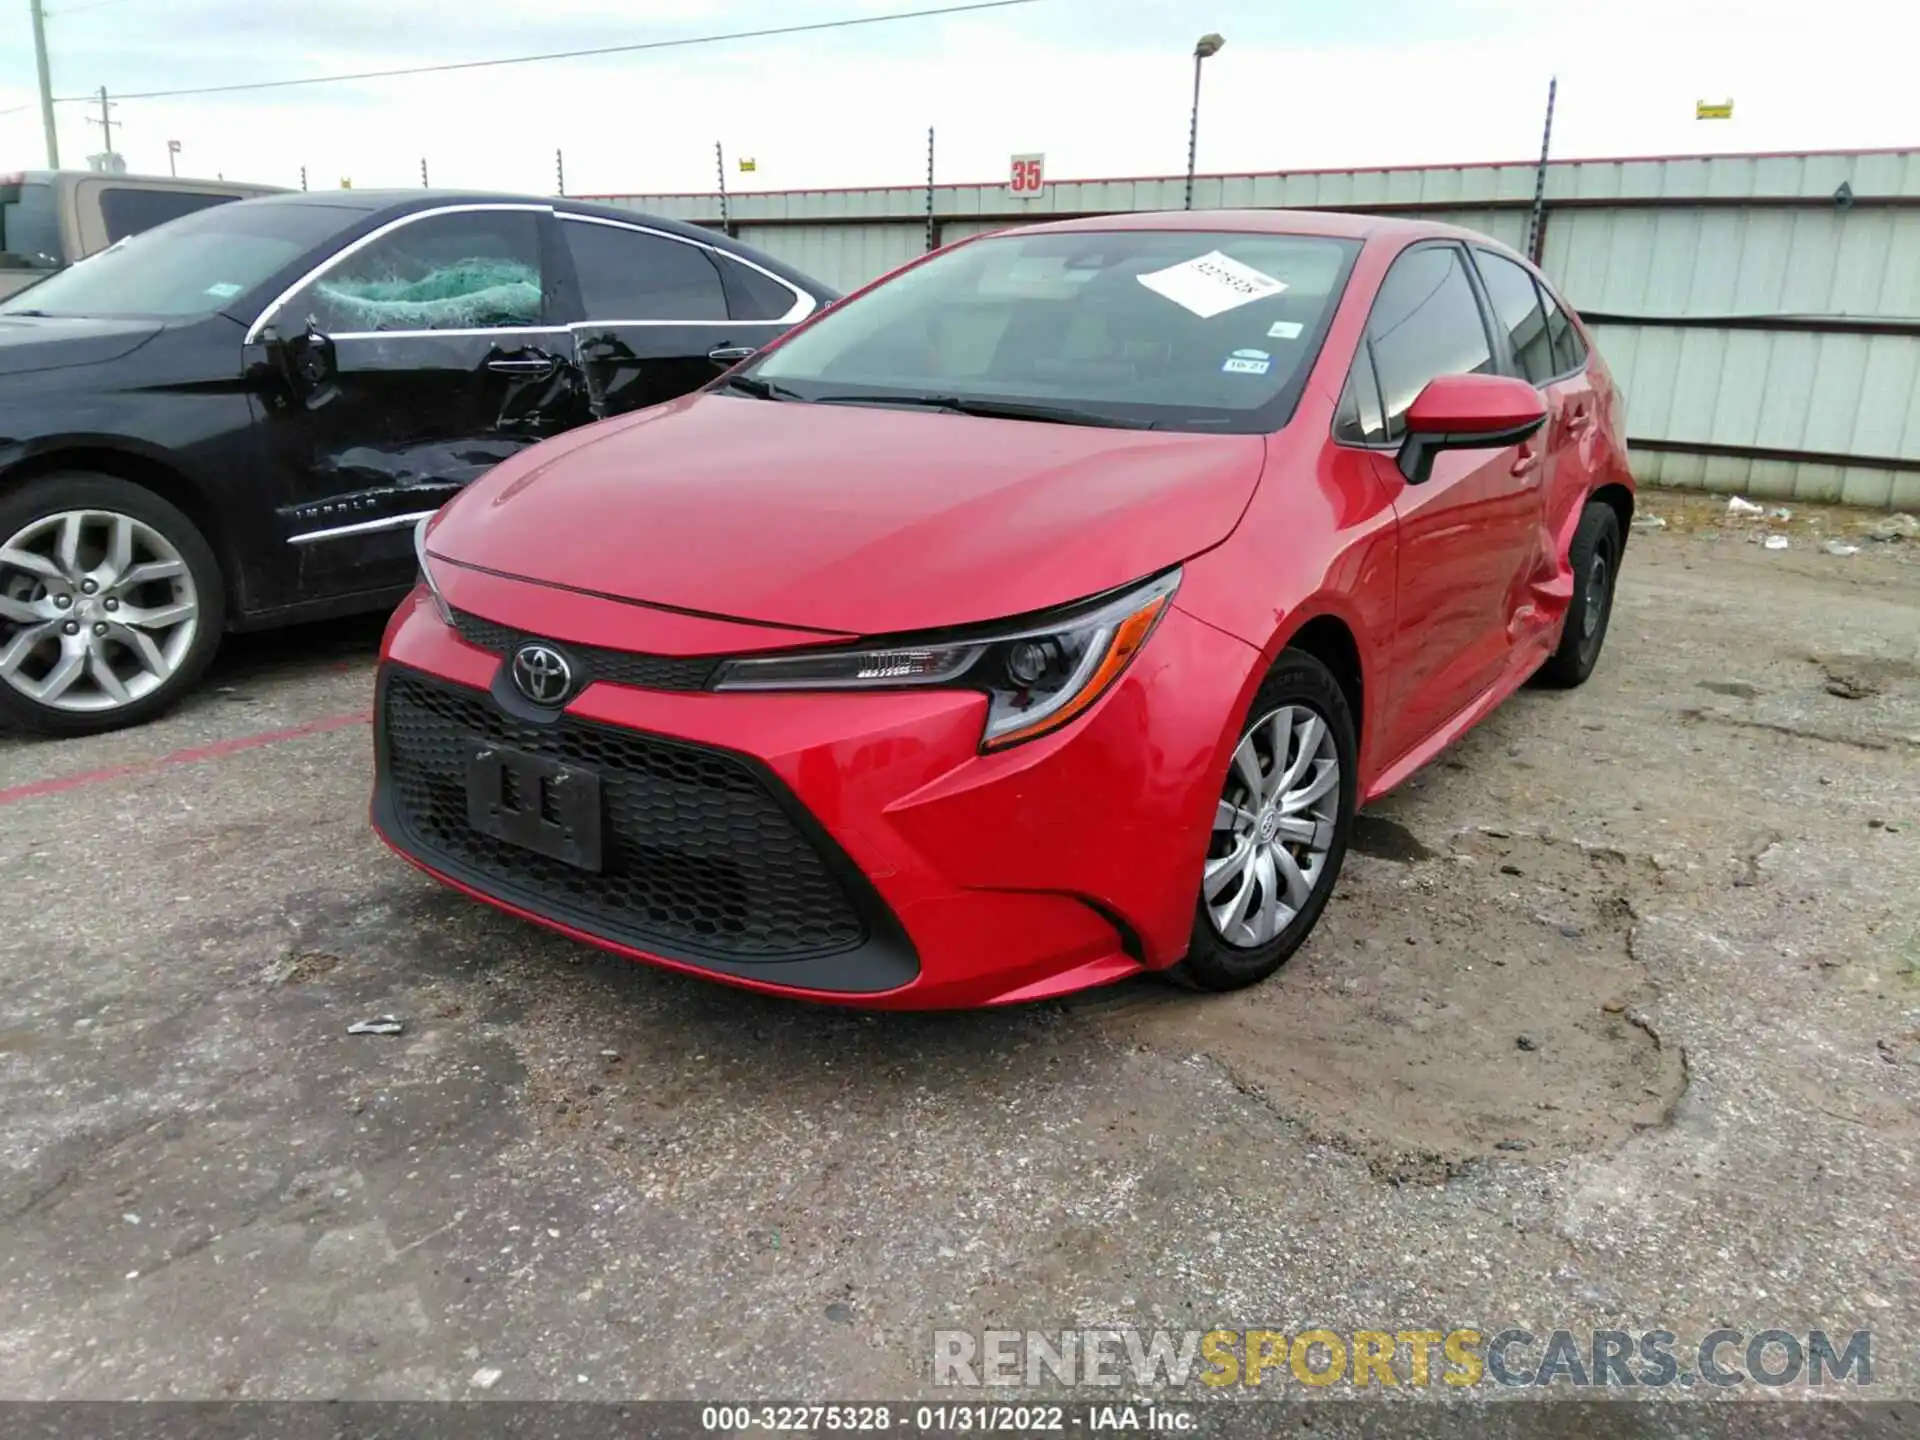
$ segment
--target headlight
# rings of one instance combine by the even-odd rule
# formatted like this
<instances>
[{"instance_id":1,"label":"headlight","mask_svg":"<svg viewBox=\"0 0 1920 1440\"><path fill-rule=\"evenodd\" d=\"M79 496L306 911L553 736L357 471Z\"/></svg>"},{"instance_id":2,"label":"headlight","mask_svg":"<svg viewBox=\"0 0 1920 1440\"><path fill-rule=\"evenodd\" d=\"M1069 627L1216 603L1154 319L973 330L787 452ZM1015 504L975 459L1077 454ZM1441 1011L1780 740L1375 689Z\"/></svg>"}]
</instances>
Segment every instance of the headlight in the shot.
<instances>
[{"instance_id":1,"label":"headlight","mask_svg":"<svg viewBox=\"0 0 1920 1440\"><path fill-rule=\"evenodd\" d=\"M1177 569L1116 596L1062 613L1061 618L1015 628L995 628L936 642L770 656L727 662L713 683L716 691L866 689L936 686L979 689L990 697L982 748L991 750L1031 739L1062 726L1091 705L1116 680L1149 637L1179 584Z\"/></svg>"},{"instance_id":2,"label":"headlight","mask_svg":"<svg viewBox=\"0 0 1920 1440\"><path fill-rule=\"evenodd\" d=\"M429 515L420 521L415 530L415 547L420 579L426 586L441 620L450 626L454 623L451 609L438 589L429 562L426 546L427 530L434 517Z\"/></svg>"}]
</instances>

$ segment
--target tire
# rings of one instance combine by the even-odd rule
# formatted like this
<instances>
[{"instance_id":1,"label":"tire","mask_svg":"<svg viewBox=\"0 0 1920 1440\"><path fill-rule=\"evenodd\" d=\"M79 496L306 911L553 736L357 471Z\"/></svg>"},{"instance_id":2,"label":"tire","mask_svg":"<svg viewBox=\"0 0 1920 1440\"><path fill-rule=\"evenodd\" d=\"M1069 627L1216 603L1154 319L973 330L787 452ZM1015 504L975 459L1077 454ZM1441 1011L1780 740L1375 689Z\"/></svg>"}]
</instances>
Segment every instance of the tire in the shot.
<instances>
[{"instance_id":1,"label":"tire","mask_svg":"<svg viewBox=\"0 0 1920 1440\"><path fill-rule=\"evenodd\" d=\"M1211 837L1188 955L1165 974L1170 980L1191 989L1222 993L1255 984L1274 974L1311 933L1339 876L1356 808L1357 763L1354 722L1345 695L1330 671L1312 655L1285 650L1255 695L1222 783L1220 819L1229 822ZM1288 839L1269 828L1283 819L1284 806L1249 807L1244 801L1251 786L1240 760L1250 742L1263 779L1278 780L1269 764L1275 751L1273 718L1288 707L1294 712L1287 728L1290 757L1304 766L1296 784L1282 796L1309 795L1325 781L1325 757L1338 763L1332 783L1287 816L1320 832L1315 840ZM1252 892L1244 907L1248 915L1265 914L1263 923L1222 924L1214 910L1223 906L1230 916L1243 887ZM1309 712L1325 731L1305 737L1314 750L1301 760L1302 712ZM1299 873L1306 895L1287 894L1286 863ZM1247 866L1215 868L1216 861L1248 854ZM1257 851L1264 846L1270 859L1263 869ZM1277 911L1265 910L1269 897L1280 903ZM1240 814L1229 820L1228 806Z\"/></svg>"},{"instance_id":2,"label":"tire","mask_svg":"<svg viewBox=\"0 0 1920 1440\"><path fill-rule=\"evenodd\" d=\"M1569 550L1569 563L1575 583L1557 648L1538 671L1534 679L1548 688L1574 688L1584 683L1593 671L1606 639L1623 546L1619 521L1613 509L1602 501L1587 503Z\"/></svg>"},{"instance_id":3,"label":"tire","mask_svg":"<svg viewBox=\"0 0 1920 1440\"><path fill-rule=\"evenodd\" d=\"M192 688L217 650L225 619L224 583L212 549L186 514L139 485L99 473L67 472L37 478L0 497L0 720L48 735L92 734L142 723L166 711Z\"/></svg>"}]
</instances>

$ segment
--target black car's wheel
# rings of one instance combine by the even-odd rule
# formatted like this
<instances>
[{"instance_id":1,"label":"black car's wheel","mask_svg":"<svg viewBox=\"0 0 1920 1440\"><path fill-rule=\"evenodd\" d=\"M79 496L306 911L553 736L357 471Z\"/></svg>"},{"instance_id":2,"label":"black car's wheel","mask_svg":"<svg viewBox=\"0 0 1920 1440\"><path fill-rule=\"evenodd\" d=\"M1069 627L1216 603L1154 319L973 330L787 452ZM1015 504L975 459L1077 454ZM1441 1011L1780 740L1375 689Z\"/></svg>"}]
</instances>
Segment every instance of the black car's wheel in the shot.
<instances>
[{"instance_id":1,"label":"black car's wheel","mask_svg":"<svg viewBox=\"0 0 1920 1440\"><path fill-rule=\"evenodd\" d=\"M138 486L106 475L72 472L39 477L0 499L0 717L45 734L94 733L146 721L172 705L191 687L215 652L224 622L224 592L215 556L199 530L174 506Z\"/></svg>"},{"instance_id":2,"label":"black car's wheel","mask_svg":"<svg viewBox=\"0 0 1920 1440\"><path fill-rule=\"evenodd\" d=\"M1287 650L1259 689L1225 775L1208 850L1189 953L1168 975L1195 990L1228 991L1260 982L1277 970L1311 932L1336 881L1347 845L1356 798L1356 751L1353 719L1341 688L1329 670L1311 655Z\"/></svg>"},{"instance_id":3,"label":"black car's wheel","mask_svg":"<svg viewBox=\"0 0 1920 1440\"><path fill-rule=\"evenodd\" d=\"M1549 687L1570 688L1580 685L1590 676L1603 646L1609 624L1622 547L1619 519L1609 505L1596 501L1586 505L1568 553L1574 586L1559 645L1536 674L1536 680Z\"/></svg>"}]
</instances>

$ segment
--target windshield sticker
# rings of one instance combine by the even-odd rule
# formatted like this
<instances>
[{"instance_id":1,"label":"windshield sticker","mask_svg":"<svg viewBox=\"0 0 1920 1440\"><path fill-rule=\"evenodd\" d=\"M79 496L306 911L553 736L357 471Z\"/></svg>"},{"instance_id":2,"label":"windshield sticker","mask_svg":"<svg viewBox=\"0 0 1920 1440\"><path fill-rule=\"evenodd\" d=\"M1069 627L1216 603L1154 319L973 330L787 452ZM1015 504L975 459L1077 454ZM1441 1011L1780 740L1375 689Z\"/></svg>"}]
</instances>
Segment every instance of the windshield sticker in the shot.
<instances>
[{"instance_id":1,"label":"windshield sticker","mask_svg":"<svg viewBox=\"0 0 1920 1440\"><path fill-rule=\"evenodd\" d=\"M1238 307L1281 294L1287 285L1216 250L1165 269L1136 276L1140 283L1204 320Z\"/></svg>"},{"instance_id":2,"label":"windshield sticker","mask_svg":"<svg viewBox=\"0 0 1920 1440\"><path fill-rule=\"evenodd\" d=\"M216 299L228 299L241 293L243 286L237 283L227 282L217 282L206 287L205 294Z\"/></svg>"},{"instance_id":3,"label":"windshield sticker","mask_svg":"<svg viewBox=\"0 0 1920 1440\"><path fill-rule=\"evenodd\" d=\"M1303 332L1303 323L1295 321L1276 321L1270 327L1267 333L1269 338L1291 340L1298 339Z\"/></svg>"},{"instance_id":4,"label":"windshield sticker","mask_svg":"<svg viewBox=\"0 0 1920 1440\"><path fill-rule=\"evenodd\" d=\"M1271 361L1270 353L1257 349L1245 348L1237 350L1225 360L1221 368L1223 373L1263 375L1270 371Z\"/></svg>"}]
</instances>

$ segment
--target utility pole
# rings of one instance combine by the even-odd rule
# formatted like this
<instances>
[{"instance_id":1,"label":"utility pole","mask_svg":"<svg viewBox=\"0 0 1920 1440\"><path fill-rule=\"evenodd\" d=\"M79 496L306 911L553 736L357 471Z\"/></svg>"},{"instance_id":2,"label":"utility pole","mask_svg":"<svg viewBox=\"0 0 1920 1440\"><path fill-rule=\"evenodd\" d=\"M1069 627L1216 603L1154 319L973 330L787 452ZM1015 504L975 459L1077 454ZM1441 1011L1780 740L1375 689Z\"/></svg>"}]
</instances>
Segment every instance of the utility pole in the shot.
<instances>
[{"instance_id":1,"label":"utility pole","mask_svg":"<svg viewBox=\"0 0 1920 1440\"><path fill-rule=\"evenodd\" d=\"M308 184L307 167L302 165L299 172L300 176L300 189L305 193L308 189Z\"/></svg>"},{"instance_id":2,"label":"utility pole","mask_svg":"<svg viewBox=\"0 0 1920 1440\"><path fill-rule=\"evenodd\" d=\"M729 235L733 234L730 220L729 205L726 187L723 148L721 142L717 141L715 147L722 225L723 232Z\"/></svg>"},{"instance_id":3,"label":"utility pole","mask_svg":"<svg viewBox=\"0 0 1920 1440\"><path fill-rule=\"evenodd\" d=\"M50 169L59 169L59 158L45 29L45 16L42 0L29 0L47 164Z\"/></svg>"},{"instance_id":4,"label":"utility pole","mask_svg":"<svg viewBox=\"0 0 1920 1440\"><path fill-rule=\"evenodd\" d=\"M430 188L429 180L427 159L423 156L420 162L420 172L422 188Z\"/></svg>"},{"instance_id":5,"label":"utility pole","mask_svg":"<svg viewBox=\"0 0 1920 1440\"><path fill-rule=\"evenodd\" d=\"M176 139L169 139L167 143L170 175L177 178L177 170L176 159L182 148L181 142Z\"/></svg>"},{"instance_id":6,"label":"utility pole","mask_svg":"<svg viewBox=\"0 0 1920 1440\"><path fill-rule=\"evenodd\" d=\"M1545 203L1544 194L1557 87L1557 76L1550 81L1540 159L1536 174L1536 187L1529 222L1526 250L1529 259L1539 265L1544 246Z\"/></svg>"},{"instance_id":7,"label":"utility pole","mask_svg":"<svg viewBox=\"0 0 1920 1440\"><path fill-rule=\"evenodd\" d=\"M556 194L563 197L566 195L563 152L560 148L556 148Z\"/></svg>"},{"instance_id":8,"label":"utility pole","mask_svg":"<svg viewBox=\"0 0 1920 1440\"><path fill-rule=\"evenodd\" d=\"M97 123L102 126L103 136L103 169L111 166L115 152L113 147L111 131L115 123L111 118L110 110L116 107L109 101L107 87L101 86L97 92L100 114L97 120L89 117L89 123Z\"/></svg>"}]
</instances>

